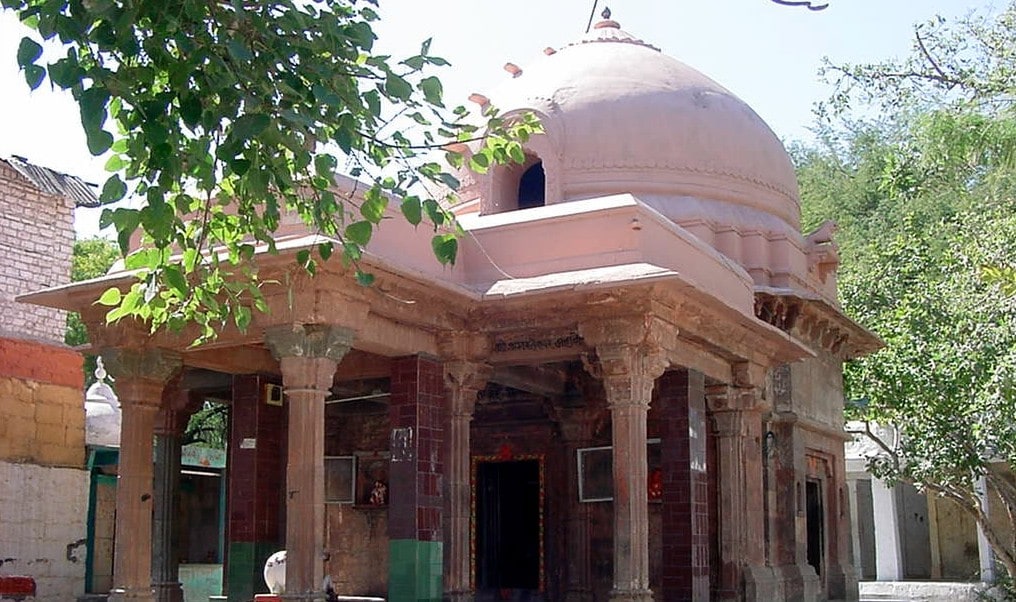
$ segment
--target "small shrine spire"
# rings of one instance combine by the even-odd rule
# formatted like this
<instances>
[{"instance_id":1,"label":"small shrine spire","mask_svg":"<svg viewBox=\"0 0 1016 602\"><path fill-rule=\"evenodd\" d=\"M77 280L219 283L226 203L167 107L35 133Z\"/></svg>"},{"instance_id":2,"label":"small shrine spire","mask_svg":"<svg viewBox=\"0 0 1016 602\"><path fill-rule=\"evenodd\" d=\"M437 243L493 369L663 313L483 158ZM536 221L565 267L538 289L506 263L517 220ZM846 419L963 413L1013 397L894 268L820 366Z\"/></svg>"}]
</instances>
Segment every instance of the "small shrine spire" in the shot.
<instances>
[{"instance_id":1,"label":"small shrine spire","mask_svg":"<svg viewBox=\"0 0 1016 602\"><path fill-rule=\"evenodd\" d=\"M611 19L612 14L609 8L605 7L601 14L602 20L597 23L592 27L595 29L602 29L606 28L615 29L620 29L620 25L618 22Z\"/></svg>"}]
</instances>

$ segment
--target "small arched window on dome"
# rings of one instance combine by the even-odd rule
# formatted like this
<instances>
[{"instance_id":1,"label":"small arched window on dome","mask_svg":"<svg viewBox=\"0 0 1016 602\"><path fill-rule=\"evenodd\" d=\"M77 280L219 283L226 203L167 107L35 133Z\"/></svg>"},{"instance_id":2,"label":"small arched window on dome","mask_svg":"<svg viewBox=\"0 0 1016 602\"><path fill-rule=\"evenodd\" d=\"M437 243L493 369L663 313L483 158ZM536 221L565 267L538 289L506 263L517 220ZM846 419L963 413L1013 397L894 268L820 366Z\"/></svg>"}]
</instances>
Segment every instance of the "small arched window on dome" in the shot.
<instances>
[{"instance_id":1,"label":"small arched window on dome","mask_svg":"<svg viewBox=\"0 0 1016 602\"><path fill-rule=\"evenodd\" d=\"M491 194L489 203L483 213L498 213L544 206L547 201L547 175L544 169L544 164L540 157L527 150L524 163L513 163L496 167L492 171Z\"/></svg>"},{"instance_id":2,"label":"small arched window on dome","mask_svg":"<svg viewBox=\"0 0 1016 602\"><path fill-rule=\"evenodd\" d=\"M518 209L526 209L536 207L544 206L546 198L546 178L542 161L538 161L527 168L522 174L518 184L517 199L517 205Z\"/></svg>"}]
</instances>

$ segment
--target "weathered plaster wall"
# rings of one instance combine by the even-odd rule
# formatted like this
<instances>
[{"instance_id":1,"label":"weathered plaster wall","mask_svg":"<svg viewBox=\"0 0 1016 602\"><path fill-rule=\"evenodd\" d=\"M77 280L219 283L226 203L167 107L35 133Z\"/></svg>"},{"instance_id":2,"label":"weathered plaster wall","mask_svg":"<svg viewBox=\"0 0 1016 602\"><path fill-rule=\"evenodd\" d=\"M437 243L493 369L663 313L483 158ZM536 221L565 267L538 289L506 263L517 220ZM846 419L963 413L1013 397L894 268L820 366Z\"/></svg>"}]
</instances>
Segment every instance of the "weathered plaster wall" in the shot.
<instances>
[{"instance_id":1,"label":"weathered plaster wall","mask_svg":"<svg viewBox=\"0 0 1016 602\"><path fill-rule=\"evenodd\" d=\"M83 593L84 568L86 557L86 531L84 518L87 512L88 490L88 474L82 470L0 461L0 570L0 574L32 576L37 584L36 602L66 602Z\"/></svg>"},{"instance_id":2,"label":"weathered plaster wall","mask_svg":"<svg viewBox=\"0 0 1016 602\"><path fill-rule=\"evenodd\" d=\"M332 577L337 592L344 595L364 595L383 596L387 593L389 542L388 533L388 507L366 507L370 484L366 482L365 463L361 461L359 469L361 474L357 484L357 507L343 504L327 504L326 509L326 546L329 556L326 570ZM326 455L353 455L366 452L388 452L389 417L387 412L375 412L370 404L363 404L359 409L354 405L328 405L326 424ZM373 476L388 480L383 473Z\"/></svg>"},{"instance_id":3,"label":"weathered plaster wall","mask_svg":"<svg viewBox=\"0 0 1016 602\"><path fill-rule=\"evenodd\" d=\"M934 505L935 524L932 533L937 535L941 567L941 578L949 580L962 581L975 579L979 572L979 557L976 524L970 515L949 499L931 496L928 501L929 505Z\"/></svg>"},{"instance_id":4,"label":"weathered plaster wall","mask_svg":"<svg viewBox=\"0 0 1016 602\"><path fill-rule=\"evenodd\" d=\"M74 234L73 227L73 201L68 198L44 194L7 164L0 160L0 256L4 260L0 264L0 333L15 333L20 337L41 339L53 342L62 342L65 325L65 313L57 310L14 302L17 295L68 282Z\"/></svg>"},{"instance_id":5,"label":"weathered plaster wall","mask_svg":"<svg viewBox=\"0 0 1016 602\"><path fill-rule=\"evenodd\" d=\"M842 362L827 353L820 353L817 358L791 363L792 410L800 418L811 420L835 428L843 428L843 418L844 396L842 376Z\"/></svg>"}]
</instances>

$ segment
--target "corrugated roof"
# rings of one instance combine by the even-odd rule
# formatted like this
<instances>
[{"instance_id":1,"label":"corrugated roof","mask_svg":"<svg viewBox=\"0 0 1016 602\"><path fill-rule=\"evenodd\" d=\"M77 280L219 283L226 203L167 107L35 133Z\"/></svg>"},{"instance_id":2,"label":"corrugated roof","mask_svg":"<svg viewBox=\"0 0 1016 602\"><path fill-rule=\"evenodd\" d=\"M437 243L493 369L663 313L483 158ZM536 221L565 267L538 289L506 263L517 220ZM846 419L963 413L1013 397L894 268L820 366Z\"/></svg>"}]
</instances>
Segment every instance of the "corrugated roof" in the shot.
<instances>
[{"instance_id":1,"label":"corrugated roof","mask_svg":"<svg viewBox=\"0 0 1016 602\"><path fill-rule=\"evenodd\" d=\"M84 181L80 178L29 163L24 157L12 156L5 159L1 159L44 192L49 194L65 196L73 200L77 207L97 207L100 203L95 191L95 186Z\"/></svg>"}]
</instances>

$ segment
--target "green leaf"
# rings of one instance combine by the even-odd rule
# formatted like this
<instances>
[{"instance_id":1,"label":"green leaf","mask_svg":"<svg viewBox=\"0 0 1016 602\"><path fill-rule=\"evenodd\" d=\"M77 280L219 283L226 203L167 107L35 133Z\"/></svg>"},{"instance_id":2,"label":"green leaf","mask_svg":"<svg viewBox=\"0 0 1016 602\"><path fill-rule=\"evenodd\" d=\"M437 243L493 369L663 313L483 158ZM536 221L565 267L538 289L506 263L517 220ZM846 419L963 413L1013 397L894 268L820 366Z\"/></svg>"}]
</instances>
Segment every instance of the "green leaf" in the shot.
<instances>
[{"instance_id":1,"label":"green leaf","mask_svg":"<svg viewBox=\"0 0 1016 602\"><path fill-rule=\"evenodd\" d=\"M127 185L120 179L119 175L114 175L106 180L100 195L100 202L105 204L115 202L120 200L127 194Z\"/></svg>"},{"instance_id":2,"label":"green leaf","mask_svg":"<svg viewBox=\"0 0 1016 602\"><path fill-rule=\"evenodd\" d=\"M81 92L78 99L80 113L82 123L86 130L97 130L101 128L106 120L107 112L107 108L110 98L109 93L103 89L94 86Z\"/></svg>"},{"instance_id":3,"label":"green leaf","mask_svg":"<svg viewBox=\"0 0 1016 602\"><path fill-rule=\"evenodd\" d=\"M406 196L400 206L403 215L409 223L415 226L420 224L422 220L422 204L420 198L416 196Z\"/></svg>"},{"instance_id":4,"label":"green leaf","mask_svg":"<svg viewBox=\"0 0 1016 602\"><path fill-rule=\"evenodd\" d=\"M232 125L231 131L231 135L239 139L248 140L255 137L261 133L267 128L271 121L269 116L264 114L245 114L237 119Z\"/></svg>"},{"instance_id":5,"label":"green leaf","mask_svg":"<svg viewBox=\"0 0 1016 602\"><path fill-rule=\"evenodd\" d=\"M178 295L182 298L187 296L189 287L186 279L178 266L169 265L165 267L163 274L165 280L168 286L175 290Z\"/></svg>"},{"instance_id":6,"label":"green leaf","mask_svg":"<svg viewBox=\"0 0 1016 602\"><path fill-rule=\"evenodd\" d=\"M17 62L21 68L25 68L33 64L38 60L42 53L42 47L33 40L27 37L23 37L19 45L17 52Z\"/></svg>"},{"instance_id":7,"label":"green leaf","mask_svg":"<svg viewBox=\"0 0 1016 602\"><path fill-rule=\"evenodd\" d=\"M255 57L248 48L238 40L234 38L230 40L226 43L227 49L231 57L235 60L242 62L249 62Z\"/></svg>"},{"instance_id":8,"label":"green leaf","mask_svg":"<svg viewBox=\"0 0 1016 602\"><path fill-rule=\"evenodd\" d=\"M393 73L388 72L385 83L385 92L390 98L403 101L407 100L412 96L413 88L405 79Z\"/></svg>"},{"instance_id":9,"label":"green leaf","mask_svg":"<svg viewBox=\"0 0 1016 602\"><path fill-rule=\"evenodd\" d=\"M33 90L37 89L44 79L46 72L43 67L36 65L26 65L24 68L26 82L30 87Z\"/></svg>"},{"instance_id":10,"label":"green leaf","mask_svg":"<svg viewBox=\"0 0 1016 602\"><path fill-rule=\"evenodd\" d=\"M442 173L437 174L437 177L440 181L453 190L457 190L461 185L459 180L452 175L443 171Z\"/></svg>"},{"instance_id":11,"label":"green leaf","mask_svg":"<svg viewBox=\"0 0 1016 602\"><path fill-rule=\"evenodd\" d=\"M334 245L330 242L326 242L318 244L318 253L322 260L328 260L331 256L333 252Z\"/></svg>"},{"instance_id":12,"label":"green leaf","mask_svg":"<svg viewBox=\"0 0 1016 602\"><path fill-rule=\"evenodd\" d=\"M246 332L252 320L252 313L249 307L242 305L237 305L234 310L234 320L237 327L241 332Z\"/></svg>"},{"instance_id":13,"label":"green leaf","mask_svg":"<svg viewBox=\"0 0 1016 602\"><path fill-rule=\"evenodd\" d=\"M376 185L367 190L364 201L360 207L360 213L367 221L375 224L379 223L384 216L388 201L387 196L381 193Z\"/></svg>"},{"instance_id":14,"label":"green leaf","mask_svg":"<svg viewBox=\"0 0 1016 602\"><path fill-rule=\"evenodd\" d=\"M367 245L372 237L373 229L373 224L368 221L359 221L351 224L345 228L344 237L349 241L358 245L363 246Z\"/></svg>"},{"instance_id":15,"label":"green leaf","mask_svg":"<svg viewBox=\"0 0 1016 602\"><path fill-rule=\"evenodd\" d=\"M88 148L92 155L97 156L101 155L107 151L113 144L113 135L103 130L94 130L90 132L86 132L86 140Z\"/></svg>"},{"instance_id":16,"label":"green leaf","mask_svg":"<svg viewBox=\"0 0 1016 602\"><path fill-rule=\"evenodd\" d=\"M360 270L356 270L356 279L358 283L362 286L370 286L375 282L375 277L373 274Z\"/></svg>"},{"instance_id":17,"label":"green leaf","mask_svg":"<svg viewBox=\"0 0 1016 602\"><path fill-rule=\"evenodd\" d=\"M106 306L114 306L119 304L123 295L120 290L116 288L108 288L95 303Z\"/></svg>"},{"instance_id":18,"label":"green leaf","mask_svg":"<svg viewBox=\"0 0 1016 602\"><path fill-rule=\"evenodd\" d=\"M425 78L420 81L420 89L423 91L425 99L430 103L436 106L442 107L443 88L440 81L437 77L431 76Z\"/></svg>"},{"instance_id":19,"label":"green leaf","mask_svg":"<svg viewBox=\"0 0 1016 602\"><path fill-rule=\"evenodd\" d=\"M454 265L456 258L458 246L458 241L456 236L452 234L437 234L432 239L432 248L435 255L439 262L446 265L450 264Z\"/></svg>"}]
</instances>

